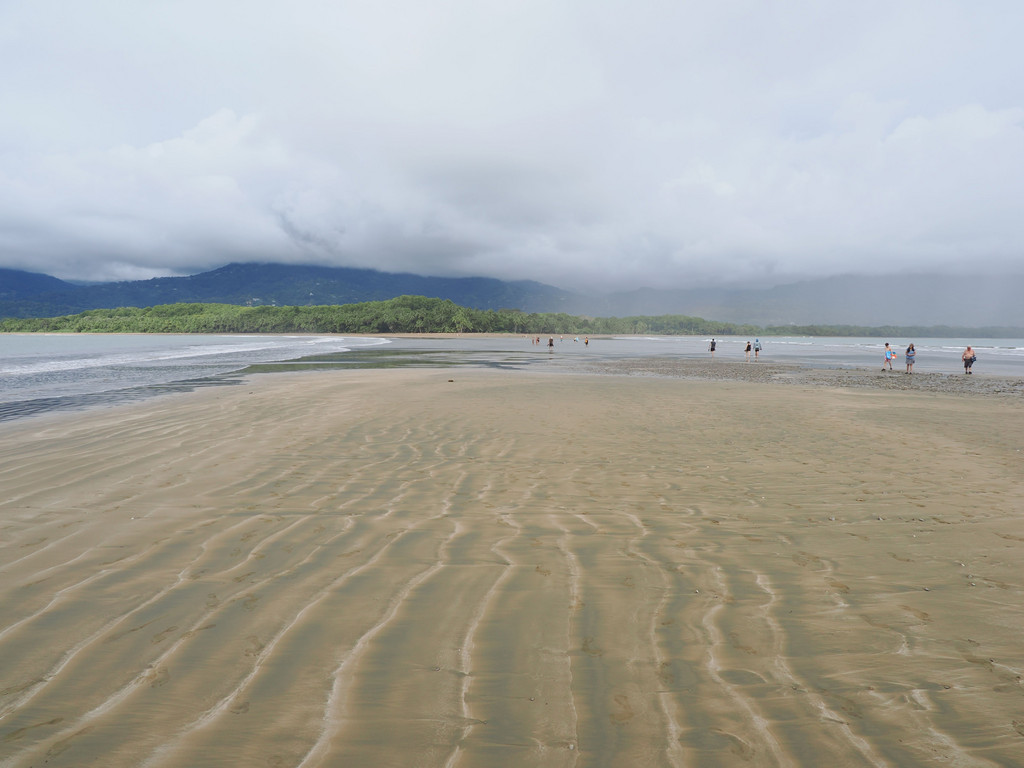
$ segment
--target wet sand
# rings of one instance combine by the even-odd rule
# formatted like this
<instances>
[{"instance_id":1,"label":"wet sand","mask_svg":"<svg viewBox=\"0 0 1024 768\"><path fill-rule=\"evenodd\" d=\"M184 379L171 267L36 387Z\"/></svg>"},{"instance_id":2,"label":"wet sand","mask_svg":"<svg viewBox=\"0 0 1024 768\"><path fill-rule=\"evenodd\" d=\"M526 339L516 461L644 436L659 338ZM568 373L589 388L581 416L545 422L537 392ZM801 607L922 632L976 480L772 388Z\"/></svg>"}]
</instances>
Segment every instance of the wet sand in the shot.
<instances>
[{"instance_id":1,"label":"wet sand","mask_svg":"<svg viewBox=\"0 0 1024 768\"><path fill-rule=\"evenodd\" d=\"M0 766L798 766L1021 765L1024 752L1024 491L1024 413L1018 398L765 381L686 380L648 376L552 375L459 369L366 371L259 376L237 387L209 389L86 413L54 414L0 426Z\"/></svg>"}]
</instances>

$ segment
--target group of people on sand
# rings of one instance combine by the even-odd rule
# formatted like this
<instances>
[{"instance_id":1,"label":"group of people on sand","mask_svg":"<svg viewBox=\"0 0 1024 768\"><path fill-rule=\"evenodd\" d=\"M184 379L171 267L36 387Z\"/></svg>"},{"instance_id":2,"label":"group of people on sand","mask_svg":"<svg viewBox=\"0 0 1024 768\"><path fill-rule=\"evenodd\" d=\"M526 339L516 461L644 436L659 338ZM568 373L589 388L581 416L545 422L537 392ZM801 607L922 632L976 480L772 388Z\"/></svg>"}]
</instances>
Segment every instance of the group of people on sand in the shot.
<instances>
[{"instance_id":1,"label":"group of people on sand","mask_svg":"<svg viewBox=\"0 0 1024 768\"><path fill-rule=\"evenodd\" d=\"M964 367L964 374L972 374L971 368L976 360L976 353L969 344L961 356ZM884 361L882 369L883 372L893 370L892 361L897 357L897 353L887 341L884 350ZM912 374L916 355L915 345L911 342L906 349L904 355L906 367L905 374Z\"/></svg>"},{"instance_id":2,"label":"group of people on sand","mask_svg":"<svg viewBox=\"0 0 1024 768\"><path fill-rule=\"evenodd\" d=\"M745 359L748 363L750 360L750 354L753 349L756 362L758 360L760 351L762 350L762 345L759 339L755 339L753 346L749 340L746 342L745 351ZM715 338L711 338L709 345L709 350L713 359L717 348L717 342Z\"/></svg>"},{"instance_id":3,"label":"group of people on sand","mask_svg":"<svg viewBox=\"0 0 1024 768\"><path fill-rule=\"evenodd\" d=\"M542 345L542 341L540 336L531 336L530 339L532 345ZM554 339L552 335L547 342L547 347L551 350L554 346ZM584 342L585 347L589 345L589 337L585 337ZM578 336L576 336L573 342L579 342L580 340ZM560 336L559 340L564 342L564 336Z\"/></svg>"},{"instance_id":4,"label":"group of people on sand","mask_svg":"<svg viewBox=\"0 0 1024 768\"><path fill-rule=\"evenodd\" d=\"M887 341L884 347L884 360L882 370L884 372L893 370L892 361L897 358L897 353L890 345ZM916 351L913 343L910 343L905 352L906 369L905 373L912 374L912 369L916 355Z\"/></svg>"}]
</instances>

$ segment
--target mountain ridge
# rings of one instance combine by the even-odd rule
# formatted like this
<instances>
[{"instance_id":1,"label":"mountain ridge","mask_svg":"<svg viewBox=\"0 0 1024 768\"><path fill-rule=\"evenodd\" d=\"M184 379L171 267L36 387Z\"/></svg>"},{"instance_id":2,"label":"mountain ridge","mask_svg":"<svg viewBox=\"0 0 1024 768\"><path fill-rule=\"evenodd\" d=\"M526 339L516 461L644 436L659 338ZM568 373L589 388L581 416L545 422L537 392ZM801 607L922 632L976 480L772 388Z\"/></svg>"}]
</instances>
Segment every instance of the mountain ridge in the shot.
<instances>
[{"instance_id":1,"label":"mountain ridge","mask_svg":"<svg viewBox=\"0 0 1024 768\"><path fill-rule=\"evenodd\" d=\"M406 294L448 299L474 309L515 309L527 312L563 313L596 317L619 317L676 314L760 325L943 325L963 327L1009 326L1024 327L1024 275L1004 275L966 279L936 275L905 275L898 278L837 276L765 288L641 289L598 296L576 293L534 281L507 281L482 277L443 278L354 268L264 263L231 263L216 269L188 276L77 285L45 274L0 268L0 317L46 317L121 306L143 307L182 302L303 306L385 300Z\"/></svg>"}]
</instances>

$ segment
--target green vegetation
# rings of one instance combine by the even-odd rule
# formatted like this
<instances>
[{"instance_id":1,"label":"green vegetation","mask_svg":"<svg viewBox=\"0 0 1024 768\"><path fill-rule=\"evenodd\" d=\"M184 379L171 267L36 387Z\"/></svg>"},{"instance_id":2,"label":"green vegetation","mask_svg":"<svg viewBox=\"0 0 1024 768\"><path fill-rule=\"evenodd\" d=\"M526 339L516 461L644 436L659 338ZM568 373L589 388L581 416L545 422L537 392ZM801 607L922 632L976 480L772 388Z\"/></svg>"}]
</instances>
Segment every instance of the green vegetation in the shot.
<instances>
[{"instance_id":1,"label":"green vegetation","mask_svg":"<svg viewBox=\"0 0 1024 768\"><path fill-rule=\"evenodd\" d=\"M530 314L515 310L478 310L459 306L449 300L411 296L403 296L391 300L328 306L245 307L236 305L195 303L163 305L145 308L98 309L61 317L7 319L0 322L0 332L139 333L363 333L372 334L450 332L480 332L530 334L623 334L642 333L665 334L713 334L724 335L757 331L752 327L679 316L618 318L589 318L550 313Z\"/></svg>"},{"instance_id":2,"label":"green vegetation","mask_svg":"<svg viewBox=\"0 0 1024 768\"><path fill-rule=\"evenodd\" d=\"M623 334L741 336L769 335L932 337L971 335L977 337L1023 336L1022 329L993 328L979 329L834 326L784 326L763 328L678 315L646 317L594 318L557 313L526 313L516 310L478 310L460 306L449 300L403 295L391 300L327 306L266 306L248 307L229 304L185 303L139 308L97 309L54 318L21 318L0 320L0 332L135 333L355 333L371 334L444 332L538 334Z\"/></svg>"}]
</instances>

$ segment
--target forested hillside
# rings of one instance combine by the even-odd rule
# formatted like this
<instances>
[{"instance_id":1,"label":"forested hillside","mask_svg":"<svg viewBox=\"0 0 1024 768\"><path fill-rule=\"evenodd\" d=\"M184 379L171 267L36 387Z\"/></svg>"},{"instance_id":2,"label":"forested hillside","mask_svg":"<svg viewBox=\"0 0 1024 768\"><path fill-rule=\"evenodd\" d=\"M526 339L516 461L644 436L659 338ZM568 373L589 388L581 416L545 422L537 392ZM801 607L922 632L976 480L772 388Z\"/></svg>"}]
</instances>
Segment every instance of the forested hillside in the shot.
<instances>
[{"instance_id":1,"label":"forested hillside","mask_svg":"<svg viewBox=\"0 0 1024 768\"><path fill-rule=\"evenodd\" d=\"M586 318L559 313L545 314L471 309L448 300L411 296L403 296L392 300L328 306L245 307L236 305L184 303L141 308L99 309L62 317L11 319L0 321L0 332L189 333L399 333L458 332L596 334L600 333L709 334L723 335L754 332L757 328L676 315L624 318Z\"/></svg>"},{"instance_id":2,"label":"forested hillside","mask_svg":"<svg viewBox=\"0 0 1024 768\"><path fill-rule=\"evenodd\" d=\"M532 311L553 311L569 307L571 295L553 287L530 281L509 282L486 278L442 278L380 272L376 270L276 264L230 264L220 268L191 276L81 285L73 285L48 276L14 271L0 272L0 317L49 317L106 308L127 307L147 307L175 303L214 303L247 306L318 306L389 300L401 295L420 295L448 299L464 306L495 310L510 308Z\"/></svg>"}]
</instances>

